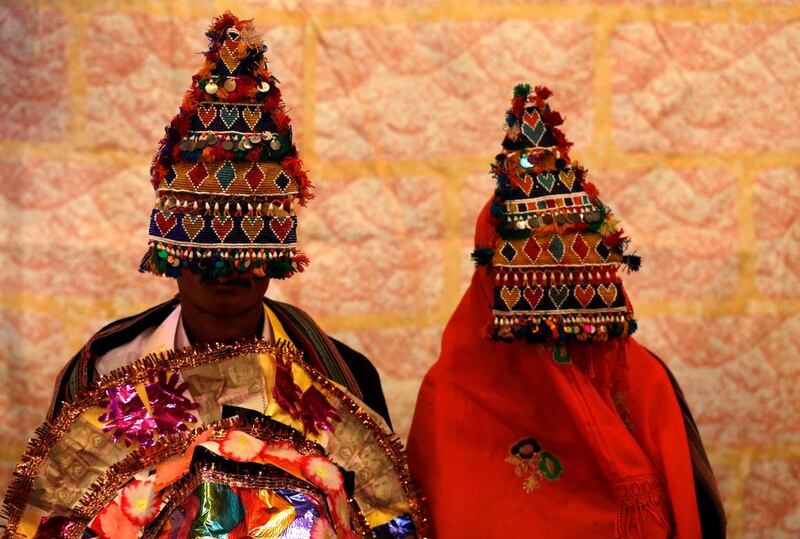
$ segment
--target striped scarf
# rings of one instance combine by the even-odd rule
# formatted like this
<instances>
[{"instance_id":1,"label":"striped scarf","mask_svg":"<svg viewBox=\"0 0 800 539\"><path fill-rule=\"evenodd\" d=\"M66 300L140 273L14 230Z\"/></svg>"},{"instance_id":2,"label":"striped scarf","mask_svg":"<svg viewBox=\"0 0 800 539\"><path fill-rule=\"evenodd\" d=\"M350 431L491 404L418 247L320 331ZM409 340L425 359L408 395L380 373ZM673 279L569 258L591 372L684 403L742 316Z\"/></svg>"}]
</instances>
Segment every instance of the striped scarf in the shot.
<instances>
[{"instance_id":1,"label":"striped scarf","mask_svg":"<svg viewBox=\"0 0 800 539\"><path fill-rule=\"evenodd\" d=\"M63 402L73 400L83 391L91 387L95 373L95 361L107 352L132 340L147 328L157 326L165 320L178 304L178 299L174 298L136 315L113 322L96 333L66 365L57 378L54 395L47 416L51 420L59 411ZM332 341L307 313L297 307L265 298L265 302L280 320L294 344L302 351L305 361L333 381L347 388L349 392L360 399L363 395L351 371Z\"/></svg>"}]
</instances>

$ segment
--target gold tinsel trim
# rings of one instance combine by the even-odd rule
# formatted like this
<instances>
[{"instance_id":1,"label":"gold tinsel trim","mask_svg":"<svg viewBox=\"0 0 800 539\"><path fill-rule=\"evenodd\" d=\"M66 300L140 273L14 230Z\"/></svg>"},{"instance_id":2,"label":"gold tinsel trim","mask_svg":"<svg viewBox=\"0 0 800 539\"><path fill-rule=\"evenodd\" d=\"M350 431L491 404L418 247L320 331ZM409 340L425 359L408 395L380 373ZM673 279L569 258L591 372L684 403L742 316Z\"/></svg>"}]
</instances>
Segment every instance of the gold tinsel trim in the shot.
<instances>
[{"instance_id":1,"label":"gold tinsel trim","mask_svg":"<svg viewBox=\"0 0 800 539\"><path fill-rule=\"evenodd\" d=\"M285 341L270 343L259 340L249 339L231 344L216 344L176 351L152 353L99 379L94 387L70 402L66 402L58 416L40 426L36 431L14 472L14 477L8 489L3 508L8 521L4 537L13 537L41 465L52 447L82 413L102 400L107 390L122 383L136 384L144 381L156 370L179 370L223 361L247 354L273 354L277 360L286 359L301 366L314 381L345 404L348 408L374 436L375 440L390 460L403 487L419 537L424 539L428 532L428 519L423 497L418 491L408 470L403 444L395 434L385 432L375 419L348 394L321 373L303 362L301 352ZM84 509L76 508L74 513L77 520L89 519L98 512L99 498L107 500L114 487L121 488L120 479L112 476L112 472L123 475L134 468L142 469L153 464L154 459L179 453L185 450L198 435L209 428L231 428L238 418L231 418L184 433L162 437L155 448L139 448L101 475L78 502ZM267 434L255 424L251 433ZM312 446L319 446L302 438Z\"/></svg>"},{"instance_id":2,"label":"gold tinsel trim","mask_svg":"<svg viewBox=\"0 0 800 539\"><path fill-rule=\"evenodd\" d=\"M154 369L178 369L191 368L249 354L274 354L277 360L284 358L302 365L302 353L286 340L272 343L256 339L246 339L235 343L227 344L214 343L194 348L188 347L180 351L164 351L147 354L130 364L117 369L108 375L100 378L92 388L77 396L74 400L65 402L59 415L38 427L15 469L3 503L3 512L7 519L7 527L4 537L13 537L41 465L48 455L51 448L58 441L81 414L104 398L107 390L122 383L136 384L145 381Z\"/></svg>"},{"instance_id":3,"label":"gold tinsel trim","mask_svg":"<svg viewBox=\"0 0 800 539\"><path fill-rule=\"evenodd\" d=\"M394 468L397 472L410 507L418 538L426 539L429 532L428 516L423 497L408 470L405 449L402 442L396 434L384 431L372 415L356 403L352 397L326 377L314 369L304 365L312 379L347 405L351 413L361 420L362 424L372 432L378 444L388 456Z\"/></svg>"}]
</instances>

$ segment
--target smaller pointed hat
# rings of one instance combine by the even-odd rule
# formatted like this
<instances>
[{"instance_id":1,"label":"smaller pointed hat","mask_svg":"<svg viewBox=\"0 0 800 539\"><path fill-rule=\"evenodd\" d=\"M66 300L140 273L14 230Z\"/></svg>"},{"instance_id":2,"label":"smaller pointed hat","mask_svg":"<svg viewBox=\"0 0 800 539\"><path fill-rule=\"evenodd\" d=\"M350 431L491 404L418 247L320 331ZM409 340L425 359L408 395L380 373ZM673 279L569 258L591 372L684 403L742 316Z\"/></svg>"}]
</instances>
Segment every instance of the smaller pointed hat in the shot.
<instances>
[{"instance_id":1,"label":"smaller pointed hat","mask_svg":"<svg viewBox=\"0 0 800 539\"><path fill-rule=\"evenodd\" d=\"M599 199L597 188L587 180L587 171L569 158L570 143L559 128L564 119L546 103L551 93L547 88L517 85L506 119L506 135L491 171L497 182L491 212L497 231L493 245L478 245L472 256L477 264L489 267L494 279L493 317L490 326L491 338L501 340L519 339L536 342L602 341L631 334L636 327L631 306L619 275L621 265L636 271L640 262L638 257L625 254L628 241L610 209Z\"/></svg>"},{"instance_id":2,"label":"smaller pointed hat","mask_svg":"<svg viewBox=\"0 0 800 539\"><path fill-rule=\"evenodd\" d=\"M214 20L207 34L210 42L203 67L194 76L178 113L167 128L151 168L152 183L156 193L156 204L151 214L148 251L140 264L140 271L177 278L185 270L211 277L218 277L249 272L258 277L286 278L303 269L308 259L297 250L297 222L294 203L305 204L312 196L312 187L304 171L292 138L291 121L285 110L277 80L270 71L265 56L267 48L249 20L240 20L228 12Z\"/></svg>"}]
</instances>

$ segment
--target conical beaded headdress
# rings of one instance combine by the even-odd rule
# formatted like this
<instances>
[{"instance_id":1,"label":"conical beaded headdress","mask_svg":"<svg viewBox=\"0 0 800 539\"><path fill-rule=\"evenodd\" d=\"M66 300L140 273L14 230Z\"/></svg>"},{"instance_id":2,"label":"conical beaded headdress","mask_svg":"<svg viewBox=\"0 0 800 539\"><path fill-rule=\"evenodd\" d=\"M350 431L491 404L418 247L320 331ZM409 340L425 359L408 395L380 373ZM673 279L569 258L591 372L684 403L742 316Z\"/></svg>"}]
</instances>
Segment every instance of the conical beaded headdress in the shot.
<instances>
[{"instance_id":1,"label":"conical beaded headdress","mask_svg":"<svg viewBox=\"0 0 800 539\"><path fill-rule=\"evenodd\" d=\"M492 165L492 174L498 182L492 207L492 218L496 221L497 233L494 245L477 246L473 256L477 264L490 267L495 280L493 314L490 329L491 338L503 340L521 339L540 342L599 341L630 334L636 327L631 307L617 271L623 264L634 270L639 269L639 257L624 254L628 241L610 209L599 200L597 188L586 179L587 171L570 160L568 151L571 145L559 128L564 119L546 103L551 91L538 86L534 91L526 84L515 87L512 105L507 114L503 149Z\"/></svg>"},{"instance_id":2,"label":"conical beaded headdress","mask_svg":"<svg viewBox=\"0 0 800 539\"><path fill-rule=\"evenodd\" d=\"M203 68L194 76L178 113L168 127L154 160L151 173L157 200L151 215L148 251L141 263L141 271L176 277L186 270L214 277L250 272L258 277L285 278L304 268L308 261L297 249L297 222L293 207L295 201L303 204L312 197L312 187L304 171L292 138L292 131L275 77L270 72L264 55L267 49L250 21L242 21L227 13L214 20L207 34L210 41Z\"/></svg>"}]
</instances>

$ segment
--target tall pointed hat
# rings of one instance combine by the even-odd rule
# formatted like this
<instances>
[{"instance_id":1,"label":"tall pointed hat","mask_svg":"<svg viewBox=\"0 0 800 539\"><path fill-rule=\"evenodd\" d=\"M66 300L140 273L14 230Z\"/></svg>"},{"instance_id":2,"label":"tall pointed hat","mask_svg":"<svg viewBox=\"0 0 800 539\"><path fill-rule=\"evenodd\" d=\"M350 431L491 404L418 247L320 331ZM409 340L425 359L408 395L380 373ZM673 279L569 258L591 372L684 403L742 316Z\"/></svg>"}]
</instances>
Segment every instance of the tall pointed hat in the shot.
<instances>
[{"instance_id":1,"label":"tall pointed hat","mask_svg":"<svg viewBox=\"0 0 800 539\"><path fill-rule=\"evenodd\" d=\"M489 330L492 338L502 340L522 339L535 342L602 341L632 333L637 326L619 274L620 265L637 270L640 258L625 254L628 241L611 211L599 198L597 188L587 180L587 171L569 158L571 144L559 128L564 119L546 103L551 91L545 88L522 84L515 87L511 106L506 116L506 135L492 168L497 185L491 211L497 232L492 245L477 245L473 257L478 265L490 267L494 276L493 318Z\"/></svg>"},{"instance_id":2,"label":"tall pointed hat","mask_svg":"<svg viewBox=\"0 0 800 539\"><path fill-rule=\"evenodd\" d=\"M148 251L141 262L140 271L175 277L185 270L214 277L250 272L258 277L286 278L303 269L308 260L297 249L297 222L293 207L295 203L305 204L312 196L312 187L304 171L292 138L291 121L285 110L277 80L270 71L265 56L267 48L249 20L243 21L228 12L214 20L207 34L210 42L203 67L194 76L178 113L167 128L151 168L152 183L156 193L156 204L151 215Z\"/></svg>"}]
</instances>

